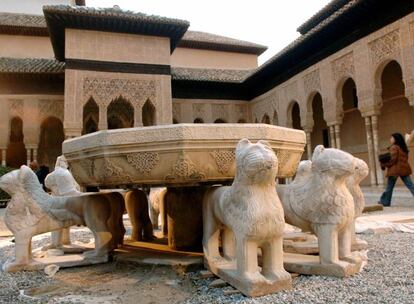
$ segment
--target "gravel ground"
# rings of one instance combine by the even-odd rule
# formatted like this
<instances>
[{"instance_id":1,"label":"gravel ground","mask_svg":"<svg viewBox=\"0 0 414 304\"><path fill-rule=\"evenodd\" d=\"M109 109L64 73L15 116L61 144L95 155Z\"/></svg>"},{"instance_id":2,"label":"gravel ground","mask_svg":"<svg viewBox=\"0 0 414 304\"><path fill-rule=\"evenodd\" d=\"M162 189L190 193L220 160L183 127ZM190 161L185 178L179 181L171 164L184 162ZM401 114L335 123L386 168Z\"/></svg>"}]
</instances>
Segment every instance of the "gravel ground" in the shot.
<instances>
[{"instance_id":1,"label":"gravel ground","mask_svg":"<svg viewBox=\"0 0 414 304\"><path fill-rule=\"evenodd\" d=\"M293 290L281 292L263 297L251 299L238 295L227 297L223 296L223 290L208 289L206 280L196 280L195 284L200 286L196 295L189 299L184 303L255 303L363 303L414 303L414 234L392 233L383 235L363 235L362 238L368 241L370 245L368 256L369 260L368 264L361 273L351 278L341 279L316 276L299 276L293 280Z\"/></svg>"},{"instance_id":2,"label":"gravel ground","mask_svg":"<svg viewBox=\"0 0 414 304\"><path fill-rule=\"evenodd\" d=\"M112 262L107 264L60 270L53 278L49 278L42 272L22 272L14 274L8 274L0 271L0 303L28 303L69 304L78 303L87 304L91 303L120 304L138 303L142 304L209 303L324 303L414 303L414 234L402 233L391 233L387 234L360 235L361 238L367 240L370 245L368 254L369 260L368 264L361 273L351 278L341 279L316 276L299 276L293 279L293 289L258 298L247 298L239 294L225 295L225 291L233 289L229 286L221 288L208 288L212 279L201 279L199 272L184 274L165 267L141 266L134 264ZM2 263L13 254L13 245L8 237L0 238L0 262ZM87 243L92 236L87 229L72 229L73 240ZM37 297L29 298L18 295L21 289L45 288ZM33 240L33 249L48 244L49 237L39 236ZM407 211L404 208L389 208L385 212Z\"/></svg>"}]
</instances>

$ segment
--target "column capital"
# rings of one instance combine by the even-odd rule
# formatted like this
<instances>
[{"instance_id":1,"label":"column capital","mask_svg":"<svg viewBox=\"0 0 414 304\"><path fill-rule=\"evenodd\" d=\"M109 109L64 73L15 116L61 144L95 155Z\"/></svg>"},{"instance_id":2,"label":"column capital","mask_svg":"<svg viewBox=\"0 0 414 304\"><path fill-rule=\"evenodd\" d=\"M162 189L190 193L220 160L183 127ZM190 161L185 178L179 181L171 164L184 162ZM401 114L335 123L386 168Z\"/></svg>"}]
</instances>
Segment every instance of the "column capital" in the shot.
<instances>
[{"instance_id":1,"label":"column capital","mask_svg":"<svg viewBox=\"0 0 414 304\"><path fill-rule=\"evenodd\" d=\"M81 136L82 130L81 128L66 128L64 129L65 137L66 139L71 138L77 137Z\"/></svg>"}]
</instances>

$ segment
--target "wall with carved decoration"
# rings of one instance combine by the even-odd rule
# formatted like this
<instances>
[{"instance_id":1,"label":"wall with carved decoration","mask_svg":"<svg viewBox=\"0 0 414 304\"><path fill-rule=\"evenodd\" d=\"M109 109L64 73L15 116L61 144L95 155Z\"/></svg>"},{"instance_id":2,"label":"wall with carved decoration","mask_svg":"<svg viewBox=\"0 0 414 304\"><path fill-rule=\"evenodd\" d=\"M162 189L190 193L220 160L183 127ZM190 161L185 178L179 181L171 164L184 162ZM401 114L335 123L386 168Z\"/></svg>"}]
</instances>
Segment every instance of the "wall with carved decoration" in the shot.
<instances>
[{"instance_id":1,"label":"wall with carved decoration","mask_svg":"<svg viewBox=\"0 0 414 304\"><path fill-rule=\"evenodd\" d=\"M251 122L249 103L245 101L223 100L199 99L173 99L173 118L176 123L192 123L196 120L201 123L213 123L218 120L229 123L246 122Z\"/></svg>"},{"instance_id":2,"label":"wall with carved decoration","mask_svg":"<svg viewBox=\"0 0 414 304\"><path fill-rule=\"evenodd\" d=\"M171 77L168 75L147 75L123 73L97 72L91 71L67 70L65 72L65 130L68 130L68 136L76 136L80 135L83 125L83 108L90 98L93 98L99 107L99 129L107 129L107 108L112 101L120 97L128 101L134 109L134 126L142 126L142 109L145 103L149 100L156 110L155 117L155 124L168 124L172 122L171 87Z\"/></svg>"}]
</instances>

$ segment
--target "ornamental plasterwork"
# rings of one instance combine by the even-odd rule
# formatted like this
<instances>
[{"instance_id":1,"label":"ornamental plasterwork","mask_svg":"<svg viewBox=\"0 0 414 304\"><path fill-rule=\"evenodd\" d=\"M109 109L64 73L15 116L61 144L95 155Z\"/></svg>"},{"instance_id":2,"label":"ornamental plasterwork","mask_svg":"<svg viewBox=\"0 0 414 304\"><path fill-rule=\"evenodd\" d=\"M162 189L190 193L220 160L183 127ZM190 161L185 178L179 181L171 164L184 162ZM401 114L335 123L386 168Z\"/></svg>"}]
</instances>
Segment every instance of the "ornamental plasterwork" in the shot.
<instances>
[{"instance_id":1,"label":"ornamental plasterwork","mask_svg":"<svg viewBox=\"0 0 414 304\"><path fill-rule=\"evenodd\" d=\"M227 122L229 122L229 105L227 104L212 104L211 106L212 108L213 120L220 119L222 119L226 121Z\"/></svg>"},{"instance_id":2,"label":"ornamental plasterwork","mask_svg":"<svg viewBox=\"0 0 414 304\"><path fill-rule=\"evenodd\" d=\"M154 152L144 152L140 153L133 153L126 155L127 161L130 164L142 174L150 174L151 171L156 167L160 160L158 153Z\"/></svg>"},{"instance_id":3,"label":"ornamental plasterwork","mask_svg":"<svg viewBox=\"0 0 414 304\"><path fill-rule=\"evenodd\" d=\"M156 84L154 80L132 80L124 79L102 78L94 78L86 77L83 82L83 99L85 103L91 96L100 105L107 106L113 100L121 96L124 98L129 100L135 106L140 108L144 104L146 100L150 99L152 103L156 106Z\"/></svg>"},{"instance_id":4,"label":"ornamental plasterwork","mask_svg":"<svg viewBox=\"0 0 414 304\"><path fill-rule=\"evenodd\" d=\"M374 63L378 63L387 57L391 55L399 52L400 48L400 41L399 30L395 30L369 43L371 59Z\"/></svg>"},{"instance_id":5,"label":"ornamental plasterwork","mask_svg":"<svg viewBox=\"0 0 414 304\"><path fill-rule=\"evenodd\" d=\"M305 75L303 81L304 81L304 85L305 93L308 94L311 92L316 91L320 91L320 77L319 70L315 70Z\"/></svg>"},{"instance_id":6,"label":"ornamental plasterwork","mask_svg":"<svg viewBox=\"0 0 414 304\"><path fill-rule=\"evenodd\" d=\"M216 150L212 152L211 153L211 154L215 161L219 172L223 174L224 174L228 173L235 160L235 150L231 149L233 150Z\"/></svg>"},{"instance_id":7,"label":"ornamental plasterwork","mask_svg":"<svg viewBox=\"0 0 414 304\"><path fill-rule=\"evenodd\" d=\"M290 101L291 100L296 100L298 95L297 84L297 82L295 81L284 87L285 92L286 100Z\"/></svg>"},{"instance_id":8,"label":"ornamental plasterwork","mask_svg":"<svg viewBox=\"0 0 414 304\"><path fill-rule=\"evenodd\" d=\"M193 117L194 119L199 118L203 119L205 123L206 121L206 117L205 104L199 103L196 103L192 104Z\"/></svg>"},{"instance_id":9,"label":"ornamental plasterwork","mask_svg":"<svg viewBox=\"0 0 414 304\"><path fill-rule=\"evenodd\" d=\"M179 122L183 121L182 120L181 113L181 103L174 103L172 104L173 118L175 119Z\"/></svg>"},{"instance_id":10,"label":"ornamental plasterwork","mask_svg":"<svg viewBox=\"0 0 414 304\"><path fill-rule=\"evenodd\" d=\"M246 105L235 105L235 118L236 116L237 120L242 119L247 120L248 116L248 112L247 107Z\"/></svg>"},{"instance_id":11,"label":"ornamental plasterwork","mask_svg":"<svg viewBox=\"0 0 414 304\"><path fill-rule=\"evenodd\" d=\"M354 60L353 53L351 52L333 61L331 67L332 65L332 72L334 79L335 80L339 80L343 78L345 76L354 76L355 69L354 64Z\"/></svg>"},{"instance_id":12,"label":"ornamental plasterwork","mask_svg":"<svg viewBox=\"0 0 414 304\"><path fill-rule=\"evenodd\" d=\"M180 179L189 180L199 180L204 179L206 175L202 172L198 171L196 166L191 160L186 158L184 155L180 155L178 159L174 165L173 165L171 173L166 176L165 179L168 180Z\"/></svg>"},{"instance_id":13,"label":"ornamental plasterwork","mask_svg":"<svg viewBox=\"0 0 414 304\"><path fill-rule=\"evenodd\" d=\"M40 120L42 120L48 117L52 116L58 118L63 122L64 116L63 118L64 108L64 104L62 100L39 100L39 114Z\"/></svg>"},{"instance_id":14,"label":"ornamental plasterwork","mask_svg":"<svg viewBox=\"0 0 414 304\"><path fill-rule=\"evenodd\" d=\"M10 116L12 117L19 116L17 117L23 118L23 100L17 99L13 99L11 100L10 101Z\"/></svg>"}]
</instances>

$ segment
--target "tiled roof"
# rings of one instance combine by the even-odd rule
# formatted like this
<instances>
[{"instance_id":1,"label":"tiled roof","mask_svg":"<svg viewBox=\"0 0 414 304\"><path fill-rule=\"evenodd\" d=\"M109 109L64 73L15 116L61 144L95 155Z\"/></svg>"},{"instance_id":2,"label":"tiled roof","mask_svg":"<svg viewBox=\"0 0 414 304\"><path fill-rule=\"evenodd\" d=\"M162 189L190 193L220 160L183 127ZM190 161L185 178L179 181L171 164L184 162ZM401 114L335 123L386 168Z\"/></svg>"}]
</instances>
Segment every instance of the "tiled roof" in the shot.
<instances>
[{"instance_id":1,"label":"tiled roof","mask_svg":"<svg viewBox=\"0 0 414 304\"><path fill-rule=\"evenodd\" d=\"M0 57L0 73L3 74L59 74L64 73L64 68L65 64L56 60L52 59L36 58L18 58Z\"/></svg>"},{"instance_id":2,"label":"tiled roof","mask_svg":"<svg viewBox=\"0 0 414 304\"><path fill-rule=\"evenodd\" d=\"M183 47L207 49L239 52L246 53L250 53L259 55L268 49L266 46L242 40L227 37L209 33L198 31L187 31L177 46Z\"/></svg>"},{"instance_id":3,"label":"tiled roof","mask_svg":"<svg viewBox=\"0 0 414 304\"><path fill-rule=\"evenodd\" d=\"M324 20L347 4L353 0L332 0L314 15L300 26L297 30L302 34L305 34Z\"/></svg>"},{"instance_id":4,"label":"tiled roof","mask_svg":"<svg viewBox=\"0 0 414 304\"><path fill-rule=\"evenodd\" d=\"M43 10L49 30L56 58L59 60L64 60L65 37L65 28L72 28L113 32L150 35L168 37L170 38L171 51L173 51L177 44L189 27L189 22L184 20L175 19L123 10L116 8L96 8L80 6L58 5L52 5L48 6L44 6Z\"/></svg>"},{"instance_id":5,"label":"tiled roof","mask_svg":"<svg viewBox=\"0 0 414 304\"><path fill-rule=\"evenodd\" d=\"M47 36L48 32L45 19L42 15L35 15L16 13L10 13L0 12L0 33L6 34L23 35L36 35Z\"/></svg>"},{"instance_id":6,"label":"tiled roof","mask_svg":"<svg viewBox=\"0 0 414 304\"><path fill-rule=\"evenodd\" d=\"M246 77L252 73L252 70L243 70L221 69L212 69L190 68L185 68L173 67L171 70L171 75L173 80L203 81L218 82L228 82L241 83Z\"/></svg>"}]
</instances>

